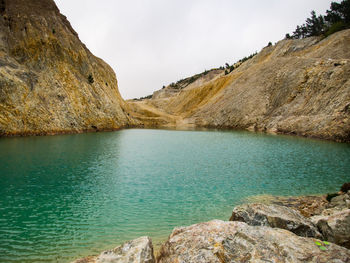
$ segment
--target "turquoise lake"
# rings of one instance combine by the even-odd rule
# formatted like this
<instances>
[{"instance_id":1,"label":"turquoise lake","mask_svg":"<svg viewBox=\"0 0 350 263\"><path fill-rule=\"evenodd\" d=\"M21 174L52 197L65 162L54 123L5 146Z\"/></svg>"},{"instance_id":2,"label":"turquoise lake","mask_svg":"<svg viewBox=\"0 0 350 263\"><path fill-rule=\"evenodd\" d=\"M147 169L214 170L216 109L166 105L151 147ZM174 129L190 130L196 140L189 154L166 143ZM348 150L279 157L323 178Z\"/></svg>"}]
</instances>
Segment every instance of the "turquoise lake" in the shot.
<instances>
[{"instance_id":1,"label":"turquoise lake","mask_svg":"<svg viewBox=\"0 0 350 263\"><path fill-rule=\"evenodd\" d=\"M325 141L286 136L269 135L238 131L186 131L129 129L115 132L20 138L0 138L0 262L68 262L83 256L97 254L106 248L112 248L125 241L144 235L151 236L155 246L168 237L174 227L215 219L228 220L234 206L243 202L250 196L261 195L297 195L327 193L337 191L343 183L350 180L350 145Z\"/></svg>"}]
</instances>

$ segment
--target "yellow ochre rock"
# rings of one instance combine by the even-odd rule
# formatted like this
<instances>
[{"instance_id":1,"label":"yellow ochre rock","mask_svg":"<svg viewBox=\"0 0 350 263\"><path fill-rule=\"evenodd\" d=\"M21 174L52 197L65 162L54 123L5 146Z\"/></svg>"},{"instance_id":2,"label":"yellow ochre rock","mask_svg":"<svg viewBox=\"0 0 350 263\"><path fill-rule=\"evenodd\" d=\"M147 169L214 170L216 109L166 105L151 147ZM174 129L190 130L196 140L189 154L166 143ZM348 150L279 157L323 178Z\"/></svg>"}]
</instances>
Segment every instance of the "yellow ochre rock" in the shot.
<instances>
[{"instance_id":1,"label":"yellow ochre rock","mask_svg":"<svg viewBox=\"0 0 350 263\"><path fill-rule=\"evenodd\" d=\"M112 130L135 124L127 112L128 107L119 94L117 81L114 71L102 60L94 56L80 40L68 21L60 12L53 0L38 0L34 1L20 0L1 0L0 5L0 135L34 135L77 132L100 130Z\"/></svg>"},{"instance_id":2,"label":"yellow ochre rock","mask_svg":"<svg viewBox=\"0 0 350 263\"><path fill-rule=\"evenodd\" d=\"M283 40L272 46L266 47L254 57L239 65L230 73L225 75L224 70L218 70L183 80L177 85L171 85L154 93L151 99L140 101L131 101L135 112L139 113L147 107L147 115L136 117L148 126L160 127L165 126L179 127L184 126L222 128L233 128L274 133L283 133L341 141L350 142L350 30L344 30L326 38L314 37L299 40ZM152 107L159 116L173 115L167 123L157 121L155 122L149 117Z\"/></svg>"},{"instance_id":3,"label":"yellow ochre rock","mask_svg":"<svg viewBox=\"0 0 350 263\"><path fill-rule=\"evenodd\" d=\"M343 30L326 38L314 37L298 40L283 40L274 45L266 47L255 56L242 63L235 64L235 69L227 75L223 69L210 70L180 81L155 92L151 99L124 102L120 95L115 73L105 62L94 56L80 40L68 21L59 11L53 0L0 0L0 136L13 135L34 135L106 130L113 130L125 127L156 127L195 128L202 127L243 129L273 133L284 133L346 142L350 140L350 30Z\"/></svg>"}]
</instances>

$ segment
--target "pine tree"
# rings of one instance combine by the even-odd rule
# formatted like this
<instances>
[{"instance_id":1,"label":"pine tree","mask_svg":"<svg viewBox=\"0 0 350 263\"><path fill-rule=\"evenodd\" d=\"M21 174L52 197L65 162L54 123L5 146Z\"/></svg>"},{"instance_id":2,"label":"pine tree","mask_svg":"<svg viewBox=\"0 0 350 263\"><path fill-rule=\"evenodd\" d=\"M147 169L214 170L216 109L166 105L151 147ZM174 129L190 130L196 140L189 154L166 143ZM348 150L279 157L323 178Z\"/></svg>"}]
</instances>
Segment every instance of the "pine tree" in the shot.
<instances>
[{"instance_id":1,"label":"pine tree","mask_svg":"<svg viewBox=\"0 0 350 263\"><path fill-rule=\"evenodd\" d=\"M311 17L306 19L306 23L300 26L297 26L296 30L293 33L292 38L296 39L308 37L313 36L318 36L322 35L327 36L340 30L350 27L350 0L344 0L340 3L334 2L331 3L330 10L326 10L326 16L321 15L317 16L315 11L311 11ZM288 38L288 33L285 38Z\"/></svg>"},{"instance_id":2,"label":"pine tree","mask_svg":"<svg viewBox=\"0 0 350 263\"><path fill-rule=\"evenodd\" d=\"M307 37L312 36L317 36L321 35L324 31L324 25L325 27L323 16L321 16L321 15L317 17L316 12L314 11L311 12L311 17L306 19L306 35Z\"/></svg>"},{"instance_id":3,"label":"pine tree","mask_svg":"<svg viewBox=\"0 0 350 263\"><path fill-rule=\"evenodd\" d=\"M342 22L349 25L350 23L350 2L349 0L345 0L340 3L334 2L331 3L331 9L326 11L327 15L325 16L325 20L331 24L336 24L334 23Z\"/></svg>"}]
</instances>

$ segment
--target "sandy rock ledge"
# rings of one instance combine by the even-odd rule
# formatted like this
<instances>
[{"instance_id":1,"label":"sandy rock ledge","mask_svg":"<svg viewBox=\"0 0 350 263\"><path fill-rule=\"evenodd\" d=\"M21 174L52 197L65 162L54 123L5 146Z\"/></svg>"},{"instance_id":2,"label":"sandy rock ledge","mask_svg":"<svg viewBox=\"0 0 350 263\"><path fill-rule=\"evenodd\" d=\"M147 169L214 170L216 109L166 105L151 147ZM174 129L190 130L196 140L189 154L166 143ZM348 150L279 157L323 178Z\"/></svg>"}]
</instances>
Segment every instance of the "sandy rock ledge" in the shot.
<instances>
[{"instance_id":1,"label":"sandy rock ledge","mask_svg":"<svg viewBox=\"0 0 350 263\"><path fill-rule=\"evenodd\" d=\"M241 221L253 226L268 226L274 228L279 228L288 230L300 236L306 237L310 237L323 238L313 223L302 215L298 211L282 206L270 204L269 205L261 204L245 204L247 205L238 206L234 208L230 221Z\"/></svg>"}]
</instances>

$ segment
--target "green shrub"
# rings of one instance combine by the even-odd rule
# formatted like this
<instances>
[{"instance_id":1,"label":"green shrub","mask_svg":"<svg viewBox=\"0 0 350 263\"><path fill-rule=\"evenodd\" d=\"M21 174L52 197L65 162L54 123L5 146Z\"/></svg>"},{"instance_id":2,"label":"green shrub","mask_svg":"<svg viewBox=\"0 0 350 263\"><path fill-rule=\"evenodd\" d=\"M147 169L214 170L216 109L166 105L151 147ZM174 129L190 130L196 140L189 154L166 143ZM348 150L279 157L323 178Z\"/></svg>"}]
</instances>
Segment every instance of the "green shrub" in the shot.
<instances>
[{"instance_id":1,"label":"green shrub","mask_svg":"<svg viewBox=\"0 0 350 263\"><path fill-rule=\"evenodd\" d=\"M292 38L297 39L304 38L312 36L323 36L327 37L332 34L336 32L350 27L350 0L344 0L339 3L335 2L331 2L330 10L326 10L326 15L321 15L317 16L315 11L311 11L311 17L307 18L305 23L301 26L297 26L296 30L293 33ZM288 33L286 36L288 40Z\"/></svg>"},{"instance_id":2,"label":"green shrub","mask_svg":"<svg viewBox=\"0 0 350 263\"><path fill-rule=\"evenodd\" d=\"M341 21L338 22L334 24L326 31L325 36L327 37L334 33L342 30L346 28L346 25Z\"/></svg>"}]
</instances>

